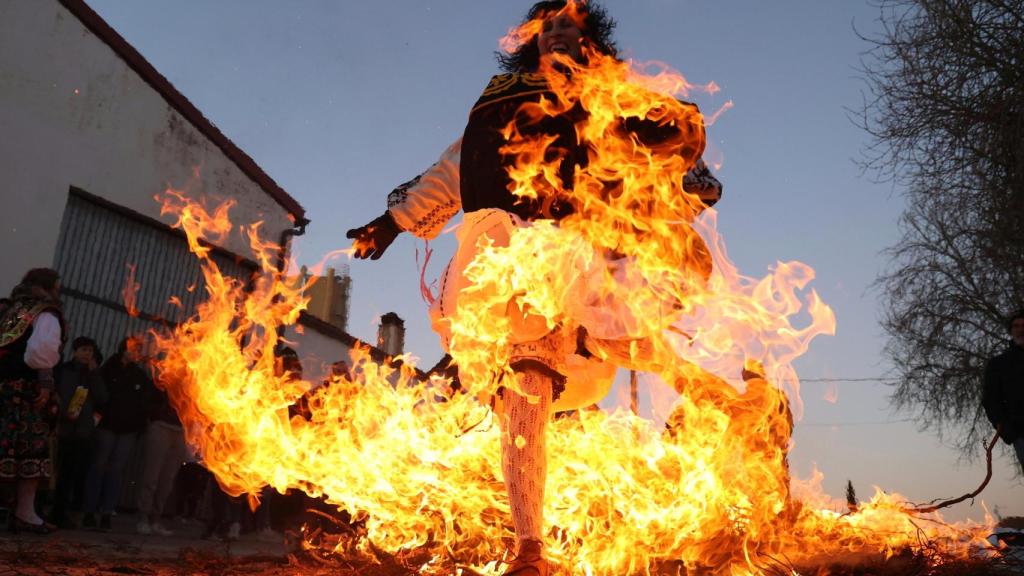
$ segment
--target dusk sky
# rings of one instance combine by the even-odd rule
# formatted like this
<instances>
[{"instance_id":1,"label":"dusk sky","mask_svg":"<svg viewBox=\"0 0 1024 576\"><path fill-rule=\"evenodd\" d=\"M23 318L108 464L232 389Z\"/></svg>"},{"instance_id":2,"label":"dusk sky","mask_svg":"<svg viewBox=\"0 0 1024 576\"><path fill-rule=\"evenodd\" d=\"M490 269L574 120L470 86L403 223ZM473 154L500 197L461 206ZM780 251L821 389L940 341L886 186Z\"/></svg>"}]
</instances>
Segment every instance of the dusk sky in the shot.
<instances>
[{"instance_id":1,"label":"dusk sky","mask_svg":"<svg viewBox=\"0 0 1024 576\"><path fill-rule=\"evenodd\" d=\"M817 270L814 286L837 315L837 335L818 338L796 366L801 376L804 416L797 424L791 461L795 476L808 478L814 465L824 474L823 489L840 498L849 478L864 498L875 485L919 501L957 496L975 489L985 475L984 462L963 460L930 431L919 431L910 414L893 412L888 401L890 368L882 353L885 339L880 327L881 295L871 284L888 263L882 251L898 239L897 221L903 205L899 187L876 183L855 164L869 139L850 119L866 88L858 70L861 54L869 47L855 32L871 35L879 29L877 8L854 0L757 2L749 1L604 1L618 25L615 36L624 58L667 63L696 85L714 82L722 89L715 95L696 92L689 96L708 114L730 100L735 105L708 128L708 158L726 189L717 207L719 227L733 260L744 274L761 277L777 261L800 260ZM295 248L299 262L314 265L324 253L349 246L344 233L384 212L387 192L433 163L445 147L461 135L469 109L497 67L493 55L498 39L522 17L532 2L487 0L403 1L87 0L89 4L227 135L306 208L312 223ZM379 262L348 261L353 283L349 333L373 342L379 315L393 311L406 320L406 348L430 367L442 354L419 293L417 250L422 257L423 242L404 234ZM983 518L982 500L1003 515L1024 515L1024 490L1009 452L999 445L991 484L973 506L965 503L947 511L948 519ZM450 233L429 244L434 253L426 278L436 278L455 247Z\"/></svg>"}]
</instances>

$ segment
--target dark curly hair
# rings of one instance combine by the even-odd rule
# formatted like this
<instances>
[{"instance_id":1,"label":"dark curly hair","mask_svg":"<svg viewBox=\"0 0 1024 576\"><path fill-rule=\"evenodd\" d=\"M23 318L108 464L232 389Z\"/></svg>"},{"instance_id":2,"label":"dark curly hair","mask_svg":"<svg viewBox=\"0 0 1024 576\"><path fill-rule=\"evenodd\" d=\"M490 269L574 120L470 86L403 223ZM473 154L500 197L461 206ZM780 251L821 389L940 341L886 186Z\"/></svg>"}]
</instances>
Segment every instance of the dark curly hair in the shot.
<instances>
[{"instance_id":1,"label":"dark curly hair","mask_svg":"<svg viewBox=\"0 0 1024 576\"><path fill-rule=\"evenodd\" d=\"M86 347L91 347L93 351L94 360L99 364L101 364L103 360L103 356L96 342L91 337L79 336L74 339L72 343L72 350L76 352L79 348Z\"/></svg>"},{"instance_id":2,"label":"dark curly hair","mask_svg":"<svg viewBox=\"0 0 1024 576\"><path fill-rule=\"evenodd\" d=\"M584 17L582 33L584 40L596 51L613 57L617 56L617 49L611 35L617 23L608 15L604 8L592 1L586 0L543 0L533 5L522 22L523 25L534 20L541 19L566 7L569 1L574 1ZM502 70L506 72L523 72L536 70L540 63L540 53L538 45L538 38L535 33L528 41L511 52L494 52Z\"/></svg>"},{"instance_id":3,"label":"dark curly hair","mask_svg":"<svg viewBox=\"0 0 1024 576\"><path fill-rule=\"evenodd\" d=\"M48 291L56 287L60 277L58 272L49 268L34 268L25 273L20 283L11 292L10 300L17 300L36 297L34 290L37 288Z\"/></svg>"}]
</instances>

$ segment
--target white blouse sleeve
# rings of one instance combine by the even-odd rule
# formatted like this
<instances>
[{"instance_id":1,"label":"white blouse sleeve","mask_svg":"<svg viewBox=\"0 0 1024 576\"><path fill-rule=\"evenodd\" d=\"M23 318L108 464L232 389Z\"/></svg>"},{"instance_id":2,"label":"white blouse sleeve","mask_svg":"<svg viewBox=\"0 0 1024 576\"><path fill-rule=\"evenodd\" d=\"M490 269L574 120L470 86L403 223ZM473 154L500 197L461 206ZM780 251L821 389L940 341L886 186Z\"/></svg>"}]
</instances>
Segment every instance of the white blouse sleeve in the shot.
<instances>
[{"instance_id":1,"label":"white blouse sleeve","mask_svg":"<svg viewBox=\"0 0 1024 576\"><path fill-rule=\"evenodd\" d=\"M462 142L460 138L445 150L440 159L422 174L393 190L388 196L388 211L401 229L421 238L431 239L437 236L448 221L458 213L461 208L461 200L459 179L460 175L459 166Z\"/></svg>"},{"instance_id":2,"label":"white blouse sleeve","mask_svg":"<svg viewBox=\"0 0 1024 576\"><path fill-rule=\"evenodd\" d=\"M30 368L38 370L52 368L60 361L61 326L55 315L48 312L42 312L33 321L32 333L27 343L24 355L24 361Z\"/></svg>"}]
</instances>

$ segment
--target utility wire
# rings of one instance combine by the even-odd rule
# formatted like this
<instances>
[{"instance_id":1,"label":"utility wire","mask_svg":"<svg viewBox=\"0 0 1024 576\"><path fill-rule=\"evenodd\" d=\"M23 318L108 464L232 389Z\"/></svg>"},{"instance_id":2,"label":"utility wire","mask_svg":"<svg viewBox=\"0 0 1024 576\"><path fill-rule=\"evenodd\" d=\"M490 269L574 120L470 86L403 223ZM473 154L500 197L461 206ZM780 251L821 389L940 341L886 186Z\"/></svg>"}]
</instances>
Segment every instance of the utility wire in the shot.
<instances>
[{"instance_id":1,"label":"utility wire","mask_svg":"<svg viewBox=\"0 0 1024 576\"><path fill-rule=\"evenodd\" d=\"M854 421L830 423L828 422L796 422L797 427L805 426L812 427L841 427L864 426L872 426L885 425L914 422L914 419L903 419L879 421Z\"/></svg>"},{"instance_id":2,"label":"utility wire","mask_svg":"<svg viewBox=\"0 0 1024 576\"><path fill-rule=\"evenodd\" d=\"M819 383L848 382L894 382L899 380L899 378L891 377L865 377L863 378L800 378L800 382Z\"/></svg>"}]
</instances>

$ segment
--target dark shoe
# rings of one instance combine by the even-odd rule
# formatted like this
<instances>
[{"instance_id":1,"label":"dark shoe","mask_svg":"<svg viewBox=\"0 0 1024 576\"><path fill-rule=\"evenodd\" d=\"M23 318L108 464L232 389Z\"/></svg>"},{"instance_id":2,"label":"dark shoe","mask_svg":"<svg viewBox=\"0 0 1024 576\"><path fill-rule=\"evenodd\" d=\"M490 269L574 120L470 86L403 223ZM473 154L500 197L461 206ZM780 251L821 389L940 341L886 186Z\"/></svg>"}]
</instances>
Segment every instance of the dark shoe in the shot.
<instances>
[{"instance_id":1,"label":"dark shoe","mask_svg":"<svg viewBox=\"0 0 1024 576\"><path fill-rule=\"evenodd\" d=\"M212 525L207 525L204 529L200 537L201 540L211 540L215 538L216 526Z\"/></svg>"},{"instance_id":2,"label":"dark shoe","mask_svg":"<svg viewBox=\"0 0 1024 576\"><path fill-rule=\"evenodd\" d=\"M82 514L80 513L71 512L65 515L63 519L57 518L53 518L53 523L63 530L77 529L82 527Z\"/></svg>"},{"instance_id":3,"label":"dark shoe","mask_svg":"<svg viewBox=\"0 0 1024 576\"><path fill-rule=\"evenodd\" d=\"M70 514L70 520L71 528L77 529L82 527L83 513L76 511Z\"/></svg>"},{"instance_id":4,"label":"dark shoe","mask_svg":"<svg viewBox=\"0 0 1024 576\"><path fill-rule=\"evenodd\" d=\"M504 576L548 576L549 572L547 561L543 558L543 543L535 540L525 540L521 542L519 552L504 573Z\"/></svg>"},{"instance_id":5,"label":"dark shoe","mask_svg":"<svg viewBox=\"0 0 1024 576\"><path fill-rule=\"evenodd\" d=\"M99 525L99 529L102 531L111 531L111 514L102 514Z\"/></svg>"},{"instance_id":6,"label":"dark shoe","mask_svg":"<svg viewBox=\"0 0 1024 576\"><path fill-rule=\"evenodd\" d=\"M203 540L227 540L227 535L228 527L222 523L218 524L207 524L200 538Z\"/></svg>"},{"instance_id":7,"label":"dark shoe","mask_svg":"<svg viewBox=\"0 0 1024 576\"><path fill-rule=\"evenodd\" d=\"M31 523L23 520L14 515L10 524L10 528L13 533L24 533L45 535L54 532L57 528L52 524L42 521L37 524Z\"/></svg>"},{"instance_id":8,"label":"dark shoe","mask_svg":"<svg viewBox=\"0 0 1024 576\"><path fill-rule=\"evenodd\" d=\"M58 526L63 527L69 523L69 518L66 512L55 509L50 513L49 519L51 523Z\"/></svg>"},{"instance_id":9,"label":"dark shoe","mask_svg":"<svg viewBox=\"0 0 1024 576\"><path fill-rule=\"evenodd\" d=\"M97 528L97 522L95 514L91 513L87 513L83 515L82 524L82 528L89 529L93 529Z\"/></svg>"}]
</instances>

